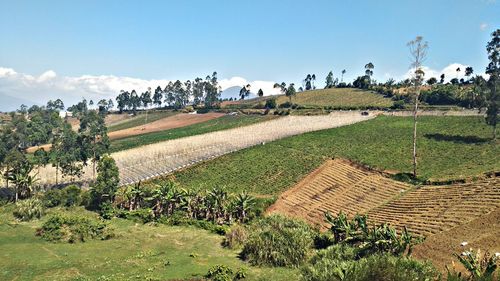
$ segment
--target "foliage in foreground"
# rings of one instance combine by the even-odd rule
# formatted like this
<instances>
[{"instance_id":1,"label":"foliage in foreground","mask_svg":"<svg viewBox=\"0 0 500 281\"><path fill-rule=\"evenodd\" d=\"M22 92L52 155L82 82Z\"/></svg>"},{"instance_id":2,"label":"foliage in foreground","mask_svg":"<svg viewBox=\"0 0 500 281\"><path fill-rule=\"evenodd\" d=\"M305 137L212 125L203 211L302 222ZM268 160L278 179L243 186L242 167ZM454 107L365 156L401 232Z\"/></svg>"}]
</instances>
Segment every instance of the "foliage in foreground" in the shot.
<instances>
[{"instance_id":1,"label":"foliage in foreground","mask_svg":"<svg viewBox=\"0 0 500 281\"><path fill-rule=\"evenodd\" d=\"M228 281L245 279L247 275L246 271L242 268L240 268L235 271L231 268L225 265L220 265L220 264L214 266L210 268L205 276L207 278L210 280L215 281Z\"/></svg>"},{"instance_id":2,"label":"foliage in foreground","mask_svg":"<svg viewBox=\"0 0 500 281\"><path fill-rule=\"evenodd\" d=\"M454 267L451 269L447 267L448 275L448 281L457 281L466 280L483 281L494 280L494 276L497 269L499 265L500 259L498 255L492 255L488 252L481 254L480 250L475 251L471 249L460 254L456 254L454 255L467 271L469 276L462 276L461 272L456 271ZM500 280L500 274L496 277Z\"/></svg>"},{"instance_id":3,"label":"foliage in foreground","mask_svg":"<svg viewBox=\"0 0 500 281\"><path fill-rule=\"evenodd\" d=\"M38 219L42 217L44 213L44 208L42 202L38 199L34 198L30 198L25 200L19 201L15 204L15 208L13 212L14 217L22 221L29 221L33 219Z\"/></svg>"},{"instance_id":4,"label":"foliage in foreground","mask_svg":"<svg viewBox=\"0 0 500 281\"><path fill-rule=\"evenodd\" d=\"M241 254L242 258L248 261L253 265L267 265L274 266L295 267L300 265L305 262L313 246L313 239L316 233L306 223L277 215L271 215L260 220L250 226L250 233L243 247Z\"/></svg>"},{"instance_id":5,"label":"foliage in foreground","mask_svg":"<svg viewBox=\"0 0 500 281\"><path fill-rule=\"evenodd\" d=\"M397 256L405 255L410 256L414 245L422 242L422 239L415 237L404 228L403 232L398 234L396 229L385 224L369 227L367 219L369 218L365 215L357 215L351 220L341 211L337 216L333 216L329 213L326 213L326 219L331 225L330 229L334 236L335 244L345 244L358 248L357 255L361 257L378 253L388 253Z\"/></svg>"},{"instance_id":6,"label":"foliage in foreground","mask_svg":"<svg viewBox=\"0 0 500 281\"><path fill-rule=\"evenodd\" d=\"M42 239L53 242L60 241L71 243L84 242L90 239L95 239L106 240L112 238L114 235L113 230L109 228L105 222L99 219L86 216L54 214L37 230L36 235L41 237Z\"/></svg>"}]
</instances>

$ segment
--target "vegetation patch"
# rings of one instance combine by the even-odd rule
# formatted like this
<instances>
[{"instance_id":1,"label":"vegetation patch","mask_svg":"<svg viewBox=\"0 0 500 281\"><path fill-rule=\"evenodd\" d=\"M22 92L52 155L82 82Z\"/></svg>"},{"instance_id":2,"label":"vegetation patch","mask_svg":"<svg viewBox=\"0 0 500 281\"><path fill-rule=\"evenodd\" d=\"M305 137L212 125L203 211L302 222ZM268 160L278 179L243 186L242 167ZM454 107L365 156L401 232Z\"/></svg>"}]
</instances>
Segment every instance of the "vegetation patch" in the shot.
<instances>
[{"instance_id":1,"label":"vegetation patch","mask_svg":"<svg viewBox=\"0 0 500 281\"><path fill-rule=\"evenodd\" d=\"M375 119L348 126L303 134L242 150L175 173L175 177L180 186L198 189L203 188L206 182L216 185L222 185L235 192L244 190L257 194L277 194L296 183L302 178L321 165L324 161L335 157L346 158L380 170L398 171L408 173L412 171L412 117L400 117L380 116ZM500 155L500 146L491 141L481 142L460 142L425 136L431 134L440 134L462 138L472 135L481 138L491 138L491 131L481 117L435 117L425 116L419 118L418 158L419 162L418 170L421 180L445 180L461 178L470 178L491 171L498 171L500 167L495 155Z\"/></svg>"},{"instance_id":2,"label":"vegetation patch","mask_svg":"<svg viewBox=\"0 0 500 281\"><path fill-rule=\"evenodd\" d=\"M205 122L184 127L157 132L115 140L111 141L111 152L114 152L159 142L169 140L201 134L244 126L268 120L274 117L270 116L244 115L238 115L236 116L224 116L211 120Z\"/></svg>"},{"instance_id":3,"label":"vegetation patch","mask_svg":"<svg viewBox=\"0 0 500 281\"><path fill-rule=\"evenodd\" d=\"M20 201L15 204L15 208L13 212L13 216L22 221L29 221L33 219L37 219L41 218L44 213L44 207L42 203L39 199L33 198L32 198Z\"/></svg>"},{"instance_id":4,"label":"vegetation patch","mask_svg":"<svg viewBox=\"0 0 500 281\"><path fill-rule=\"evenodd\" d=\"M47 241L55 242L59 241L71 243L84 242L90 239L95 239L106 240L112 238L114 235L113 230L109 228L105 222L99 219L87 216L67 215L56 213L48 218L39 229L37 229L36 235Z\"/></svg>"}]
</instances>

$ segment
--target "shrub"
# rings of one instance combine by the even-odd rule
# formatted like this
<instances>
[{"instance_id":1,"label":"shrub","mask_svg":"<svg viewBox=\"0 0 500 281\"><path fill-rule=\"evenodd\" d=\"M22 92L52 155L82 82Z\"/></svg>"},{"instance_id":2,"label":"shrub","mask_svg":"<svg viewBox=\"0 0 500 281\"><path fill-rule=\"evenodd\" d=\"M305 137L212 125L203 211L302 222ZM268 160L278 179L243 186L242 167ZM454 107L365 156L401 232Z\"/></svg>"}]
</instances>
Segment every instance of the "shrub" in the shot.
<instances>
[{"instance_id":1,"label":"shrub","mask_svg":"<svg viewBox=\"0 0 500 281\"><path fill-rule=\"evenodd\" d=\"M154 219L154 215L152 210L148 208L142 208L135 210L127 212L126 213L126 218L135 221L146 223L152 222Z\"/></svg>"},{"instance_id":2,"label":"shrub","mask_svg":"<svg viewBox=\"0 0 500 281\"><path fill-rule=\"evenodd\" d=\"M309 281L325 281L346 280L361 281L384 280L390 281L423 280L436 280L438 274L434 267L429 263L424 263L405 257L395 257L391 255L373 255L356 261L357 249L344 245L337 245L318 252L311 260L310 265L306 266L301 269L301 279Z\"/></svg>"},{"instance_id":3,"label":"shrub","mask_svg":"<svg viewBox=\"0 0 500 281\"><path fill-rule=\"evenodd\" d=\"M235 249L241 247L244 243L246 241L247 237L248 236L247 231L244 226L240 225L233 225L225 235L223 242L223 246L231 249Z\"/></svg>"},{"instance_id":4,"label":"shrub","mask_svg":"<svg viewBox=\"0 0 500 281\"><path fill-rule=\"evenodd\" d=\"M405 107L405 102L402 100L396 100L398 101L394 101L393 105L390 107L393 109L404 109Z\"/></svg>"},{"instance_id":5,"label":"shrub","mask_svg":"<svg viewBox=\"0 0 500 281\"><path fill-rule=\"evenodd\" d=\"M277 105L276 100L275 98L269 98L271 99L267 99L265 104L265 108L272 109L276 108Z\"/></svg>"},{"instance_id":6,"label":"shrub","mask_svg":"<svg viewBox=\"0 0 500 281\"><path fill-rule=\"evenodd\" d=\"M314 232L308 225L303 222L276 215L272 215L256 222L250 229L250 233L241 253L242 257L254 265L266 265L277 266L296 267L303 263L306 259L312 247L313 242Z\"/></svg>"},{"instance_id":7,"label":"shrub","mask_svg":"<svg viewBox=\"0 0 500 281\"><path fill-rule=\"evenodd\" d=\"M436 269L429 263L424 263L405 257L396 257L389 255L374 255L367 258L362 259L356 262L351 271L349 271L346 279L356 281L369 281L376 280L399 281L422 280L436 280L438 276Z\"/></svg>"},{"instance_id":8,"label":"shrub","mask_svg":"<svg viewBox=\"0 0 500 281\"><path fill-rule=\"evenodd\" d=\"M225 265L215 265L209 269L205 277L210 280L217 281L225 281L240 280L246 278L247 274L245 270L241 268L240 268L235 272L229 267Z\"/></svg>"},{"instance_id":9,"label":"shrub","mask_svg":"<svg viewBox=\"0 0 500 281\"><path fill-rule=\"evenodd\" d=\"M78 186L74 185L69 185L62 190L63 194L63 200L62 204L67 207L80 205L81 201L81 190Z\"/></svg>"},{"instance_id":10,"label":"shrub","mask_svg":"<svg viewBox=\"0 0 500 281\"><path fill-rule=\"evenodd\" d=\"M351 271L354 264L353 262L356 255L354 248L344 245L336 245L320 251L311 259L309 264L301 269L301 274L302 280L313 281L345 280L346 274Z\"/></svg>"},{"instance_id":11,"label":"shrub","mask_svg":"<svg viewBox=\"0 0 500 281\"><path fill-rule=\"evenodd\" d=\"M60 214L55 214L50 217L37 231L36 235L42 237L42 239L49 241L63 241L71 243L79 242L84 242L89 239L98 239L105 240L114 236L113 231L107 227L107 225L104 221L94 218L82 216L68 216Z\"/></svg>"},{"instance_id":12,"label":"shrub","mask_svg":"<svg viewBox=\"0 0 500 281\"><path fill-rule=\"evenodd\" d=\"M42 200L45 207L50 208L55 207L61 205L61 204L63 200L63 195L61 190L59 189L54 188L49 190L44 193Z\"/></svg>"},{"instance_id":13,"label":"shrub","mask_svg":"<svg viewBox=\"0 0 500 281\"><path fill-rule=\"evenodd\" d=\"M22 221L29 221L33 219L38 219L42 216L44 212L44 208L42 203L43 202L38 199L34 198L30 198L30 199L23 200L16 203L15 208L13 212L13 215L18 219Z\"/></svg>"}]
</instances>

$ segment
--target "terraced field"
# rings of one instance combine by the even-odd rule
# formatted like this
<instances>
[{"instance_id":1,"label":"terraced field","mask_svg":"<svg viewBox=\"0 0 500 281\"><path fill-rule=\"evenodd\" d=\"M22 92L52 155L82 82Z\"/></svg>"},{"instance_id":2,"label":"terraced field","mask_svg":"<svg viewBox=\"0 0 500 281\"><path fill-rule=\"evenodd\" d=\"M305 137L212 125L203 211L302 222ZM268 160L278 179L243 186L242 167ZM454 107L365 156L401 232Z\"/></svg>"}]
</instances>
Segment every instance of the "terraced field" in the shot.
<instances>
[{"instance_id":1,"label":"terraced field","mask_svg":"<svg viewBox=\"0 0 500 281\"><path fill-rule=\"evenodd\" d=\"M449 230L460 225L471 221L500 208L500 178L492 178L470 183L439 186L425 186L417 187L391 180L377 173L355 167L345 160L333 160L328 162L307 177L290 190L284 193L268 211L283 213L298 217L326 228L323 213L329 211L335 214L342 211L352 216L357 213L365 213L369 215L369 220L374 223L388 223L400 229L405 226L414 233L424 236L429 236L440 232Z\"/></svg>"},{"instance_id":2,"label":"terraced field","mask_svg":"<svg viewBox=\"0 0 500 281\"><path fill-rule=\"evenodd\" d=\"M177 139L153 144L118 152L111 154L120 170L120 184L125 185L167 174L205 160L211 159L225 154L253 146L283 138L308 132L348 125L374 118L374 114L363 116L358 112L337 112L333 114L321 116L289 116L247 126ZM40 184L51 184L55 182L55 169L51 167L40 168ZM84 170L83 180L90 180L92 175L91 166L86 166Z\"/></svg>"}]
</instances>

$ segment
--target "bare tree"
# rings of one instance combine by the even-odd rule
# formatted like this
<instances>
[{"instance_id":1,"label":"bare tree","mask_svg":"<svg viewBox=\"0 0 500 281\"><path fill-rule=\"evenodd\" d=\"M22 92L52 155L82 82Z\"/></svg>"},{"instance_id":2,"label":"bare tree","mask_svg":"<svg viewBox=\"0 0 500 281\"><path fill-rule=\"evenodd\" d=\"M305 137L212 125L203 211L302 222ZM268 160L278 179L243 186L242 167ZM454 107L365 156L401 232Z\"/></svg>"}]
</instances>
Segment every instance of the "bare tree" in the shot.
<instances>
[{"instance_id":1,"label":"bare tree","mask_svg":"<svg viewBox=\"0 0 500 281\"><path fill-rule=\"evenodd\" d=\"M424 41L422 36L417 36L415 39L407 43L408 48L409 46L412 62L410 67L414 70L412 80L414 87L414 104L413 119L414 123L413 130L413 175L415 179L417 176L417 147L416 143L417 135L417 115L420 92L420 87L424 79L424 73L422 69L422 64L426 57L428 47L428 43Z\"/></svg>"}]
</instances>

